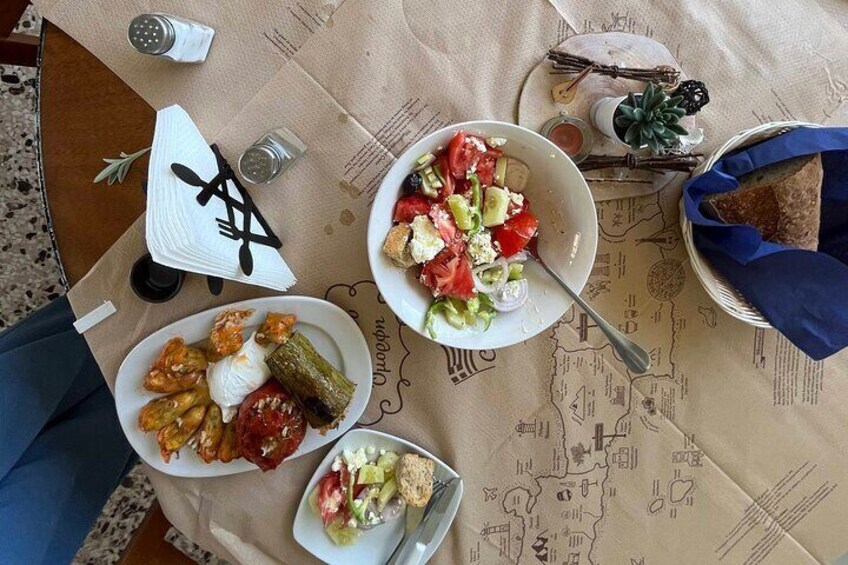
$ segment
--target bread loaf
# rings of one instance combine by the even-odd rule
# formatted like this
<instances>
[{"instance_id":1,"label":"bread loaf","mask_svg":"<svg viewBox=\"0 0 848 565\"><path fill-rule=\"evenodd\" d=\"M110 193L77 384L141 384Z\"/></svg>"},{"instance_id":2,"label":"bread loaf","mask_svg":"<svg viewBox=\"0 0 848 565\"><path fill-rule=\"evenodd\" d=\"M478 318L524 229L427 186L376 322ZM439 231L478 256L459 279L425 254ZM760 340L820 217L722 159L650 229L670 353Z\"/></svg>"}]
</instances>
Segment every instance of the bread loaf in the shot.
<instances>
[{"instance_id":1,"label":"bread loaf","mask_svg":"<svg viewBox=\"0 0 848 565\"><path fill-rule=\"evenodd\" d=\"M732 191L707 195L702 204L702 213L724 223L750 225L758 229L764 240L789 246L813 251L817 250L821 207L821 188L823 173L820 154L792 158L761 168L739 178L739 187Z\"/></svg>"}]
</instances>

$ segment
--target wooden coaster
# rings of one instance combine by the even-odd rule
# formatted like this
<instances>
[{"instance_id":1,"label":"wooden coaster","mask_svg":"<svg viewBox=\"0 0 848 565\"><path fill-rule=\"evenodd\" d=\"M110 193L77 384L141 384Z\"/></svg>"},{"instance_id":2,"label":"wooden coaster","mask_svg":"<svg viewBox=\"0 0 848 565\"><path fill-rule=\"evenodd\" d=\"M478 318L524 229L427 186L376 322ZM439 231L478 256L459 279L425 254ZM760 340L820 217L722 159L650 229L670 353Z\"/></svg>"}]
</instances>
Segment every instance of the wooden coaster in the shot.
<instances>
[{"instance_id":1,"label":"wooden coaster","mask_svg":"<svg viewBox=\"0 0 848 565\"><path fill-rule=\"evenodd\" d=\"M518 111L519 125L538 132L549 119L561 114L576 116L591 125L589 110L599 98L623 96L630 92L641 92L646 84L642 82L593 74L588 75L576 86L574 100L567 105L555 103L550 93L555 85L570 79L572 75L552 74L553 64L544 58L528 75L521 92ZM645 36L619 32L574 35L563 42L556 49L586 57L599 63L622 66L652 68L659 65L668 65L679 69L678 63L665 46ZM653 174L649 172L617 168L589 171L585 174L594 199L600 201L651 194L668 186L679 173ZM628 146L604 136L600 131L593 127L594 139L592 154L622 155L631 150ZM691 132L695 126L694 117L686 116L680 123ZM649 154L649 149L643 149L637 154ZM681 73L681 81L687 78Z\"/></svg>"}]
</instances>

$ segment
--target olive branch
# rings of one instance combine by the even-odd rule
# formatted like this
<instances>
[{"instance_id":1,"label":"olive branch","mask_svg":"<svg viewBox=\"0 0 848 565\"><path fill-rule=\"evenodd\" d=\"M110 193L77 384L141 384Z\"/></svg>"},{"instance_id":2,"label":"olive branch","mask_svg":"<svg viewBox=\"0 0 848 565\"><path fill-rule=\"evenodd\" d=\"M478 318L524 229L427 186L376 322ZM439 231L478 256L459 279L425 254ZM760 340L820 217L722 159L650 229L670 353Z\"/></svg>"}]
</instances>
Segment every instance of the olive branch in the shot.
<instances>
[{"instance_id":1,"label":"olive branch","mask_svg":"<svg viewBox=\"0 0 848 565\"><path fill-rule=\"evenodd\" d=\"M133 163L140 157L149 151L152 147L149 147L132 154L128 154L121 152L119 158L110 159L105 157L103 160L107 165L93 180L94 183L98 183L106 179L109 186L116 182L122 183L126 177Z\"/></svg>"}]
</instances>

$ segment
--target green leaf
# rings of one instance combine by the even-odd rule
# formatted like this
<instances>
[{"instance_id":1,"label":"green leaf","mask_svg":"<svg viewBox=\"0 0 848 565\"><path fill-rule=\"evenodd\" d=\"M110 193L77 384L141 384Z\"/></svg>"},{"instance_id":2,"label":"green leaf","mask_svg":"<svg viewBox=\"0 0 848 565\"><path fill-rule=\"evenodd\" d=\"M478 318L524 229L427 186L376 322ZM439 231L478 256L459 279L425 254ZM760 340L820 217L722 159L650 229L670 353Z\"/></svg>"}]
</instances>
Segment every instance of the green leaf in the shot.
<instances>
[{"instance_id":1,"label":"green leaf","mask_svg":"<svg viewBox=\"0 0 848 565\"><path fill-rule=\"evenodd\" d=\"M624 141L628 144L635 140L640 140L641 125L637 122L635 122L630 125L625 133Z\"/></svg>"},{"instance_id":2,"label":"green leaf","mask_svg":"<svg viewBox=\"0 0 848 565\"><path fill-rule=\"evenodd\" d=\"M94 178L93 183L99 183L105 179L110 186L116 182L122 182L127 176L132 165L136 159L148 152L152 148L148 147L129 155L123 152L120 153L120 158L114 159L102 159L108 165Z\"/></svg>"},{"instance_id":3,"label":"green leaf","mask_svg":"<svg viewBox=\"0 0 848 565\"><path fill-rule=\"evenodd\" d=\"M653 131L656 135L659 135L665 132L666 130L665 126L660 122L656 121L651 124L651 127Z\"/></svg>"},{"instance_id":4,"label":"green leaf","mask_svg":"<svg viewBox=\"0 0 848 565\"><path fill-rule=\"evenodd\" d=\"M663 128L665 129L661 132L656 133L660 139L667 142L674 141L679 136L669 128Z\"/></svg>"},{"instance_id":5,"label":"green leaf","mask_svg":"<svg viewBox=\"0 0 848 565\"><path fill-rule=\"evenodd\" d=\"M646 141L654 137L653 131L649 124L641 124L641 135Z\"/></svg>"},{"instance_id":6,"label":"green leaf","mask_svg":"<svg viewBox=\"0 0 848 565\"><path fill-rule=\"evenodd\" d=\"M93 182L96 183L100 182L110 176L116 168L113 164L103 169L95 178Z\"/></svg>"},{"instance_id":7,"label":"green leaf","mask_svg":"<svg viewBox=\"0 0 848 565\"><path fill-rule=\"evenodd\" d=\"M678 95L668 99L668 107L677 107L682 102L684 98L682 95Z\"/></svg>"},{"instance_id":8,"label":"green leaf","mask_svg":"<svg viewBox=\"0 0 848 565\"><path fill-rule=\"evenodd\" d=\"M623 128L628 127L632 122L633 124L633 120L628 118L627 117L622 115L623 116L617 116L614 121L615 125L616 125Z\"/></svg>"},{"instance_id":9,"label":"green leaf","mask_svg":"<svg viewBox=\"0 0 848 565\"><path fill-rule=\"evenodd\" d=\"M659 153L659 152L661 148L660 142L656 139L648 139L647 142L652 152L655 154Z\"/></svg>"},{"instance_id":10,"label":"green leaf","mask_svg":"<svg viewBox=\"0 0 848 565\"><path fill-rule=\"evenodd\" d=\"M686 111L682 108L669 108L667 111L672 113L680 118L681 118L685 115Z\"/></svg>"},{"instance_id":11,"label":"green leaf","mask_svg":"<svg viewBox=\"0 0 848 565\"><path fill-rule=\"evenodd\" d=\"M634 112L634 108L624 104L619 105L619 109L622 115L630 120L634 120L635 118Z\"/></svg>"},{"instance_id":12,"label":"green leaf","mask_svg":"<svg viewBox=\"0 0 848 565\"><path fill-rule=\"evenodd\" d=\"M659 90L650 101L649 106L652 108L658 108L661 103L665 101L667 95L661 90Z\"/></svg>"},{"instance_id":13,"label":"green leaf","mask_svg":"<svg viewBox=\"0 0 848 565\"><path fill-rule=\"evenodd\" d=\"M668 124L667 127L668 129L677 134L683 136L688 135L689 132L684 128L681 126L677 124Z\"/></svg>"},{"instance_id":14,"label":"green leaf","mask_svg":"<svg viewBox=\"0 0 848 565\"><path fill-rule=\"evenodd\" d=\"M635 120L641 122L645 121L646 117L646 112L641 108L636 108L634 111L634 116Z\"/></svg>"}]
</instances>

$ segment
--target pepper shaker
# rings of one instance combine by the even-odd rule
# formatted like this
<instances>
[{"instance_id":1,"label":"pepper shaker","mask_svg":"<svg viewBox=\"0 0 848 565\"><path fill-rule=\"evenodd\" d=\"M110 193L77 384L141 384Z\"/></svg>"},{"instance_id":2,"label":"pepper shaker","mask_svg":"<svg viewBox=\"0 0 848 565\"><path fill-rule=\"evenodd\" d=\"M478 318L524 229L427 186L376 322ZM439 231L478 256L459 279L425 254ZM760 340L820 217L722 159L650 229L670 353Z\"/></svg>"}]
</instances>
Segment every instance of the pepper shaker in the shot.
<instances>
[{"instance_id":1,"label":"pepper shaker","mask_svg":"<svg viewBox=\"0 0 848 565\"><path fill-rule=\"evenodd\" d=\"M128 41L140 53L162 57L178 62L196 63L204 61L209 51L215 31L211 28L202 24L176 16L159 13L140 14L132 20L128 29Z\"/></svg>"},{"instance_id":2,"label":"pepper shaker","mask_svg":"<svg viewBox=\"0 0 848 565\"><path fill-rule=\"evenodd\" d=\"M299 138L286 128L279 128L267 133L258 140L241 155L238 165L240 174L249 182L254 184L269 183L291 167L297 159L303 155L307 147Z\"/></svg>"}]
</instances>

